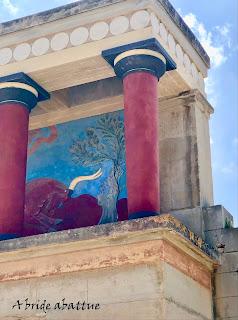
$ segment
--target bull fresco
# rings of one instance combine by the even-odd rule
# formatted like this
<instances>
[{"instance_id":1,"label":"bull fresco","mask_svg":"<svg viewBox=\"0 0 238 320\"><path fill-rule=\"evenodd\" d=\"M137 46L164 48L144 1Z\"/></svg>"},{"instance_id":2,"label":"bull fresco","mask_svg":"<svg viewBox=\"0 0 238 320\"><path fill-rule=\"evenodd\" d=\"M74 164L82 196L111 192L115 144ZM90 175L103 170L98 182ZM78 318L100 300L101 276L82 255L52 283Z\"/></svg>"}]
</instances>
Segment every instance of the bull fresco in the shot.
<instances>
[{"instance_id":1,"label":"bull fresco","mask_svg":"<svg viewBox=\"0 0 238 320\"><path fill-rule=\"evenodd\" d=\"M24 236L76 228L124 220L128 219L127 208L127 203L124 129L123 111L121 111L79 120L31 131L29 137L25 213Z\"/></svg>"}]
</instances>

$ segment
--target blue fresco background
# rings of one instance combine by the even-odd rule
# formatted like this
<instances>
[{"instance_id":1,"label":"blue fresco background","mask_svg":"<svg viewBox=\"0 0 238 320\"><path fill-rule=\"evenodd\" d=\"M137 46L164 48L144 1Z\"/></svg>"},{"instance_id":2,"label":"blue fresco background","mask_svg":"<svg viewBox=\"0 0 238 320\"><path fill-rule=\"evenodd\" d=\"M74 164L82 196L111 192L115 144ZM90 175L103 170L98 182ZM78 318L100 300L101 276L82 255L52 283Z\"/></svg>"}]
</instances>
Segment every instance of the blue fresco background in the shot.
<instances>
[{"instance_id":1,"label":"blue fresco background","mask_svg":"<svg viewBox=\"0 0 238 320\"><path fill-rule=\"evenodd\" d=\"M45 128L34 130L29 133L25 216L25 225L26 235L57 231L75 227L81 227L90 225L120 221L128 218L127 209L126 171L125 158L124 119L123 111L120 111L73 121ZM77 182L74 188L69 188L72 180L95 174L100 169L102 174L94 180Z\"/></svg>"},{"instance_id":2,"label":"blue fresco background","mask_svg":"<svg viewBox=\"0 0 238 320\"><path fill-rule=\"evenodd\" d=\"M95 127L97 122L101 115L93 117L87 118L56 125L58 134L57 139L52 143L42 143L37 151L28 156L27 169L27 182L37 178L51 178L63 182L67 187L75 177L82 175L89 175L94 173L101 168L103 173L101 177L93 181L88 181L82 182L80 186L77 186L73 196L77 196L84 193L88 193L94 196L98 195L100 185L107 179L112 169L112 161L105 161L96 165L92 165L85 167L77 165L72 159L72 155L69 150L74 139L86 139L85 132L88 127ZM118 199L127 197L126 182L126 169L120 179L120 187L121 191L118 197ZM47 137L49 134L49 128L42 128L40 135ZM118 115L123 121L124 117L122 111L111 113L111 116ZM39 135L37 135L32 141L31 143L35 141Z\"/></svg>"}]
</instances>

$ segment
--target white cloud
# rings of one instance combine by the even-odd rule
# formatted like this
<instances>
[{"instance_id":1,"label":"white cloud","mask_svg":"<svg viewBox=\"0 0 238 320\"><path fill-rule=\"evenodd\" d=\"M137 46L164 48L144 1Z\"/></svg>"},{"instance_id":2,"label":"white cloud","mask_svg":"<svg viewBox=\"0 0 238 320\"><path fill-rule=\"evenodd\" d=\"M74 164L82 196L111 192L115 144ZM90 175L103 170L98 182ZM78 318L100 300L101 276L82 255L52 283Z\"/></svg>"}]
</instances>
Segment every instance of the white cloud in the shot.
<instances>
[{"instance_id":1,"label":"white cloud","mask_svg":"<svg viewBox=\"0 0 238 320\"><path fill-rule=\"evenodd\" d=\"M213 139L212 138L211 136L210 139L210 145L213 145L214 143Z\"/></svg>"},{"instance_id":2,"label":"white cloud","mask_svg":"<svg viewBox=\"0 0 238 320\"><path fill-rule=\"evenodd\" d=\"M9 13L10 14L14 16L18 13L19 9L16 5L11 2L11 0L1 0L2 4Z\"/></svg>"},{"instance_id":3,"label":"white cloud","mask_svg":"<svg viewBox=\"0 0 238 320\"><path fill-rule=\"evenodd\" d=\"M222 64L227 60L226 52L226 48L231 46L230 35L229 37L230 31L230 25L226 24L222 26L218 26L214 27L211 31L207 31L203 23L198 20L196 16L192 13L188 13L187 15L183 16L183 18L186 23L196 35L204 48L210 57L212 66L214 67L218 67Z\"/></svg>"},{"instance_id":4,"label":"white cloud","mask_svg":"<svg viewBox=\"0 0 238 320\"><path fill-rule=\"evenodd\" d=\"M226 24L222 26L217 26L215 27L218 32L223 36L227 36L229 34L230 30L230 24Z\"/></svg>"},{"instance_id":5,"label":"white cloud","mask_svg":"<svg viewBox=\"0 0 238 320\"><path fill-rule=\"evenodd\" d=\"M215 82L213 78L209 77L205 78L205 81L206 91L208 95L213 95L215 90Z\"/></svg>"}]
</instances>

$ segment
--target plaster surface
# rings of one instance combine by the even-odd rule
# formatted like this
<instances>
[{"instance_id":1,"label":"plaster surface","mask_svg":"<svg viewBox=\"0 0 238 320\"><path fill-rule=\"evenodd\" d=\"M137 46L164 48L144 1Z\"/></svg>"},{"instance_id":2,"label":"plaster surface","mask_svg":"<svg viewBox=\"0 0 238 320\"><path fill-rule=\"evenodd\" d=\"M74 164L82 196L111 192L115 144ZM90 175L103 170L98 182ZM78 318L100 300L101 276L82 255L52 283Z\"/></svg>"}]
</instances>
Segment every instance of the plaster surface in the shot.
<instances>
[{"instance_id":1,"label":"plaster surface","mask_svg":"<svg viewBox=\"0 0 238 320\"><path fill-rule=\"evenodd\" d=\"M56 8L43 12L30 16L7 22L0 24L0 36L6 34L28 28L45 23L69 17L71 16L98 8L122 2L122 5L125 0L101 0L97 1L93 0L82 0L84 1L79 1ZM210 65L210 60L207 54L195 36L185 23L179 14L168 0L157 0L158 3L162 5L173 21L180 29L192 44L208 66Z\"/></svg>"},{"instance_id":2,"label":"plaster surface","mask_svg":"<svg viewBox=\"0 0 238 320\"><path fill-rule=\"evenodd\" d=\"M0 295L1 306L0 315L1 319L68 319L77 320L80 314L80 319L122 319L131 320L136 318L141 319L160 320L175 319L176 312L182 319L207 320L212 320L211 275L216 262L216 254L199 241L195 242L195 236L185 232L186 228L171 216L165 215L115 224L98 226L33 237L4 241L0 243ZM68 302L86 301L88 303L100 304L100 310L81 311L71 310L58 311L53 309L56 303L62 301L63 297ZM53 307L45 313L41 310L12 307L19 299L22 304L28 298L27 302L36 303L47 301Z\"/></svg>"}]
</instances>

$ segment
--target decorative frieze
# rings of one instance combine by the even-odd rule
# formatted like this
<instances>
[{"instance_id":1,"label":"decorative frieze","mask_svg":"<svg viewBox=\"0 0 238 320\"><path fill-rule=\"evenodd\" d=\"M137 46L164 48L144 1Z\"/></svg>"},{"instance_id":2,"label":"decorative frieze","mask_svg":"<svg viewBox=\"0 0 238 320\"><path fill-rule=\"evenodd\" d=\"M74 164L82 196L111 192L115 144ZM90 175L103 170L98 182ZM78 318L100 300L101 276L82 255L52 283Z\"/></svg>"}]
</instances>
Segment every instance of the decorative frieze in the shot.
<instances>
[{"instance_id":1,"label":"decorative frieze","mask_svg":"<svg viewBox=\"0 0 238 320\"><path fill-rule=\"evenodd\" d=\"M127 15L122 15L115 17L108 21L98 21L90 25L80 26L74 29L69 30L35 39L28 43L29 42L20 43L13 47L4 48L0 49L0 66L25 60L30 58L37 57L50 53L60 51L70 47L76 47L88 42L97 41L101 40L107 37L118 36L130 31L141 30L151 26L153 33L158 39L168 52L172 56L179 67L185 75L189 76L195 87L199 88L204 94L204 81L202 73L200 72L195 64L176 39L176 35L169 31L164 24L155 13L148 10L140 10Z\"/></svg>"}]
</instances>

